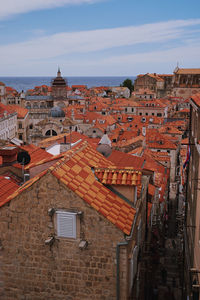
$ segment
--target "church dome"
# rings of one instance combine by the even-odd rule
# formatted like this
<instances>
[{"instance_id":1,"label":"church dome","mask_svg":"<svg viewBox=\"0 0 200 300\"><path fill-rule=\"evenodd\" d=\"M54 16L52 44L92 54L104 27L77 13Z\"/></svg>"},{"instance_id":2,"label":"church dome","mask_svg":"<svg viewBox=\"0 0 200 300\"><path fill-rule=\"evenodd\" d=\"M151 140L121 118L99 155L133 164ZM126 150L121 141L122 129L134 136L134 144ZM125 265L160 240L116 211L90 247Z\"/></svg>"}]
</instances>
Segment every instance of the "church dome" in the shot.
<instances>
[{"instance_id":1,"label":"church dome","mask_svg":"<svg viewBox=\"0 0 200 300\"><path fill-rule=\"evenodd\" d=\"M66 81L65 80L61 75L60 69L58 69L57 76L56 78L52 80L52 87L66 87L67 85Z\"/></svg>"},{"instance_id":2,"label":"church dome","mask_svg":"<svg viewBox=\"0 0 200 300\"><path fill-rule=\"evenodd\" d=\"M56 106L52 108L49 113L49 116L55 118L61 118L65 117L65 113L60 107Z\"/></svg>"}]
</instances>

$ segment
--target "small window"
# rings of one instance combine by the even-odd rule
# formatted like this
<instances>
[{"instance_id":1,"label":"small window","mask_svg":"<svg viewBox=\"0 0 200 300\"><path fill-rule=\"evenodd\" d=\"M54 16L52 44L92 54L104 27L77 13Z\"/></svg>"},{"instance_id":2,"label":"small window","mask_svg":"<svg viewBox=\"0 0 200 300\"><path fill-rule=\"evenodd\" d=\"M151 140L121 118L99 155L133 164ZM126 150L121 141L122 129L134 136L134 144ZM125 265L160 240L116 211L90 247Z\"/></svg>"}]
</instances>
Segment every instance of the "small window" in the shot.
<instances>
[{"instance_id":1,"label":"small window","mask_svg":"<svg viewBox=\"0 0 200 300\"><path fill-rule=\"evenodd\" d=\"M60 237L71 238L76 239L76 213L60 211L58 211L56 212L57 218L57 236Z\"/></svg>"}]
</instances>

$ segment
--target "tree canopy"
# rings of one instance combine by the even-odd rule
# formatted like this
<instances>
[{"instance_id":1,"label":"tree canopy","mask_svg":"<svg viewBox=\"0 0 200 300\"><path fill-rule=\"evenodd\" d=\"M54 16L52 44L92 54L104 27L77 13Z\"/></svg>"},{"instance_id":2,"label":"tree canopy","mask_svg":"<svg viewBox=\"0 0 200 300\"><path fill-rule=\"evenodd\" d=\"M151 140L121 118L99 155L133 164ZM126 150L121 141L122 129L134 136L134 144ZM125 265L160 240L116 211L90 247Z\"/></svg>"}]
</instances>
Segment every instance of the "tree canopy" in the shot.
<instances>
[{"instance_id":1,"label":"tree canopy","mask_svg":"<svg viewBox=\"0 0 200 300\"><path fill-rule=\"evenodd\" d=\"M130 96L131 94L134 89L134 85L131 79L127 78L127 80L126 78L120 86L129 88L130 92Z\"/></svg>"}]
</instances>

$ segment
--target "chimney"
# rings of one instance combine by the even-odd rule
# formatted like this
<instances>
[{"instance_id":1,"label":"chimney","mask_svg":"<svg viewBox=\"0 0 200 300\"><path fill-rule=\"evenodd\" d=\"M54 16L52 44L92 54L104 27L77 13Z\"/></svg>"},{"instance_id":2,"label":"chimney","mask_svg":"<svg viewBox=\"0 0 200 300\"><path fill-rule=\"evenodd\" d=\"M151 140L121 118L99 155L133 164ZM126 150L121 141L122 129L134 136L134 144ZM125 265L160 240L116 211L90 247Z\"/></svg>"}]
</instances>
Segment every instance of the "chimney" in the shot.
<instances>
[{"instance_id":1,"label":"chimney","mask_svg":"<svg viewBox=\"0 0 200 300\"><path fill-rule=\"evenodd\" d=\"M2 164L5 165L3 164L9 165L13 163L14 161L15 163L17 159L17 155L18 151L17 147L11 146L4 146L0 148L0 155L2 158Z\"/></svg>"}]
</instances>

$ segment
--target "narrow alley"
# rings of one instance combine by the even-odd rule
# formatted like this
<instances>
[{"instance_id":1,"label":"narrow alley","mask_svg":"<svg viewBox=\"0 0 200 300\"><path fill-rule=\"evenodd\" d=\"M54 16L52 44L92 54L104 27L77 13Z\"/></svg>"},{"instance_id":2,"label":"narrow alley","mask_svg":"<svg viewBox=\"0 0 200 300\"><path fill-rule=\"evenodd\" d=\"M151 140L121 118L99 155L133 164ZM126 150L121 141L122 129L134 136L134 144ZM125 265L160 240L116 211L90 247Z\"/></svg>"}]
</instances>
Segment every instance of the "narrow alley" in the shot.
<instances>
[{"instance_id":1,"label":"narrow alley","mask_svg":"<svg viewBox=\"0 0 200 300\"><path fill-rule=\"evenodd\" d=\"M169 207L168 214L164 223L155 225L152 231L151 240L147 244L145 253L143 259L141 257L144 280L144 288L138 299L151 300L166 300L164 299L177 300L182 299L183 287L183 269L182 236L182 217L177 215L176 204L172 202Z\"/></svg>"}]
</instances>

